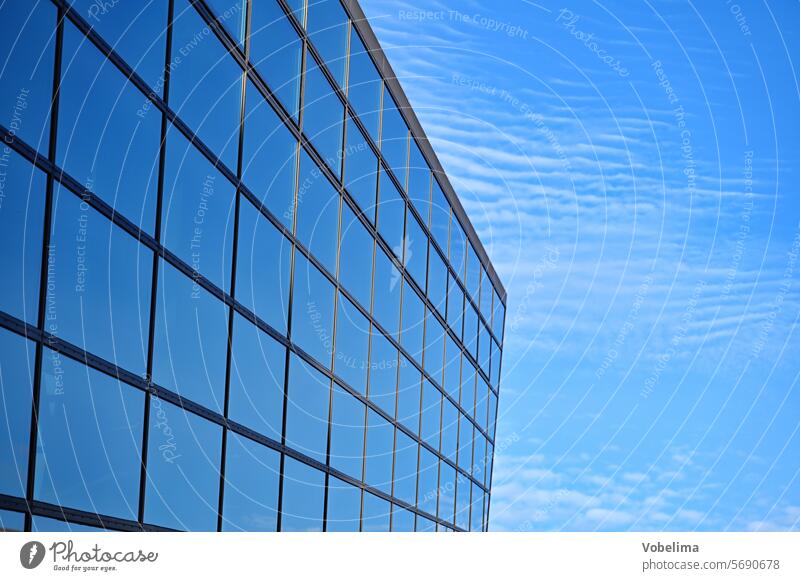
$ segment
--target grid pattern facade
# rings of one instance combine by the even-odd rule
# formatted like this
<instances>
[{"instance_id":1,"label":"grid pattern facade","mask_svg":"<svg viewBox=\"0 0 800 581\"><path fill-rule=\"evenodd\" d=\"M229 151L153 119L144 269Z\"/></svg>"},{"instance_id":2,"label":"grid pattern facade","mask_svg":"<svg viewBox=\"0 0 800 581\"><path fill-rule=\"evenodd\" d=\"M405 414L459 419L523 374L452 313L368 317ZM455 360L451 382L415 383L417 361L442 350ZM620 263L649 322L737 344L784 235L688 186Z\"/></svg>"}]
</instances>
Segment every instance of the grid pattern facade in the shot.
<instances>
[{"instance_id":1,"label":"grid pattern facade","mask_svg":"<svg viewBox=\"0 0 800 581\"><path fill-rule=\"evenodd\" d=\"M2 356L0 519L5 529L56 530L100 527L117 530L487 530L505 308L503 289L355 2L332 0L157 0L139 3L52 0L29 3L19 0L3 5L0 23L4 63L0 96L2 267L10 278L0 294L0 352Z\"/></svg>"}]
</instances>

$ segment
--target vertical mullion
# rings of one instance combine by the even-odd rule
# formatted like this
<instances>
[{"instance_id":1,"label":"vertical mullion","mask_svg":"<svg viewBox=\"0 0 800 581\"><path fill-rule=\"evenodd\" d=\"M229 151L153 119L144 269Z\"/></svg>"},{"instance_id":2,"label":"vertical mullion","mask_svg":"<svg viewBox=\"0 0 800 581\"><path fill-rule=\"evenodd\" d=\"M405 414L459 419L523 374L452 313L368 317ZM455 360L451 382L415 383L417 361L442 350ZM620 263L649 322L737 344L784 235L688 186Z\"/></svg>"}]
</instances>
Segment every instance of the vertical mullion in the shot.
<instances>
[{"instance_id":1,"label":"vertical mullion","mask_svg":"<svg viewBox=\"0 0 800 581\"><path fill-rule=\"evenodd\" d=\"M44 345L41 341L35 344L34 374L33 379L26 490L26 508L24 528L27 532L32 530L32 507L36 476L36 453L38 445L38 420L41 389L41 375ZM37 326L40 331L44 331L46 308L48 277L48 268L50 260L50 246L53 198L55 185L53 175L49 172L46 177L45 208L43 230ZM51 163L55 163L62 59L65 10L61 7L57 7L56 34L54 51L53 82L51 98L48 159Z\"/></svg>"},{"instance_id":2,"label":"vertical mullion","mask_svg":"<svg viewBox=\"0 0 800 581\"><path fill-rule=\"evenodd\" d=\"M157 315L157 299L160 257L160 251L153 251L151 298L149 324L149 341L147 359L146 377L149 386L145 394L142 439L138 518L141 527L144 523L146 487L148 475L147 469L149 438L149 423L153 380L152 380L154 352L155 330ZM156 208L156 216L154 237L157 243L161 244L161 218L163 202L165 168L166 162L166 138L168 122L166 113L162 112L159 155L159 163ZM174 0L169 0L168 4L164 67L163 72L163 102L168 105L171 67L172 34L174 13Z\"/></svg>"}]
</instances>

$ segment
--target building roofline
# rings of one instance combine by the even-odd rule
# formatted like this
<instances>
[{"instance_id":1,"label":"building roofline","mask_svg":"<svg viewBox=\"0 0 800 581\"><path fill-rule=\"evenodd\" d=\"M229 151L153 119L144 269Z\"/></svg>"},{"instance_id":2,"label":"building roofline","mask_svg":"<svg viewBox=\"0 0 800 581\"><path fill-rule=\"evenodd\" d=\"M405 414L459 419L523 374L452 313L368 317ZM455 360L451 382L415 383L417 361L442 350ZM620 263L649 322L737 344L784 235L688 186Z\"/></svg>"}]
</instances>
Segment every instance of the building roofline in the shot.
<instances>
[{"instance_id":1,"label":"building roofline","mask_svg":"<svg viewBox=\"0 0 800 581\"><path fill-rule=\"evenodd\" d=\"M407 123L412 135L433 172L479 258L484 265L504 305L506 304L507 293L486 251L444 170L396 75L380 45L374 32L357 0L341 0L349 13L352 21L371 55L384 81L389 87L390 91Z\"/></svg>"}]
</instances>

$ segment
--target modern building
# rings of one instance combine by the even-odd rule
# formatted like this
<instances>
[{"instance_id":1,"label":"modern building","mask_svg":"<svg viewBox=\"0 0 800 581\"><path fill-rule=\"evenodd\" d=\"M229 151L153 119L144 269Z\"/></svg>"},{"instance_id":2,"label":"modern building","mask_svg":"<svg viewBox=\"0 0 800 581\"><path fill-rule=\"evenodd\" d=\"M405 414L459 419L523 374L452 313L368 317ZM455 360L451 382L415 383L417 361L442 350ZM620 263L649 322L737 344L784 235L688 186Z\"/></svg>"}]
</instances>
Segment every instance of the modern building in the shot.
<instances>
[{"instance_id":1,"label":"modern building","mask_svg":"<svg viewBox=\"0 0 800 581\"><path fill-rule=\"evenodd\" d=\"M0 7L0 219L2 286L0 293L0 348L2 383L0 446L0 519L5 530L309 530L478 531L487 529L506 296L495 271L357 3L349 0L154 0L143 2L80 0L11 0Z\"/></svg>"}]
</instances>

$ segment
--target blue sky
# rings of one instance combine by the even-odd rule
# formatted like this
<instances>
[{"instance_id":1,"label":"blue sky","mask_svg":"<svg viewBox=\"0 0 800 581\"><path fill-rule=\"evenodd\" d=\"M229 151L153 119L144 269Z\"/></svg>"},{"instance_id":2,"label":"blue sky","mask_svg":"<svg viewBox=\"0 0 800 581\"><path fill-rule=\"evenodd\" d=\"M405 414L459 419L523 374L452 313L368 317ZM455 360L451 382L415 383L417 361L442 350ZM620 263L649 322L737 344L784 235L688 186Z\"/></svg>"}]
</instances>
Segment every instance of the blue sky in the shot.
<instances>
[{"instance_id":1,"label":"blue sky","mask_svg":"<svg viewBox=\"0 0 800 581\"><path fill-rule=\"evenodd\" d=\"M509 292L490 530L783 530L800 528L800 359L797 323L800 312L800 203L797 192L800 163L799 5L795 2L525 2L362 0L363 7Z\"/></svg>"}]
</instances>

